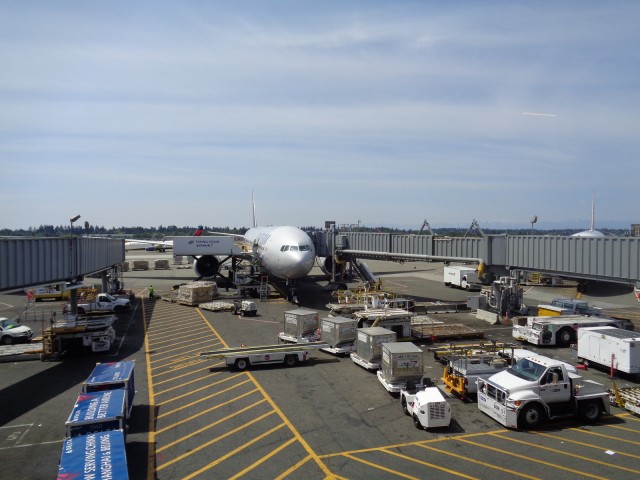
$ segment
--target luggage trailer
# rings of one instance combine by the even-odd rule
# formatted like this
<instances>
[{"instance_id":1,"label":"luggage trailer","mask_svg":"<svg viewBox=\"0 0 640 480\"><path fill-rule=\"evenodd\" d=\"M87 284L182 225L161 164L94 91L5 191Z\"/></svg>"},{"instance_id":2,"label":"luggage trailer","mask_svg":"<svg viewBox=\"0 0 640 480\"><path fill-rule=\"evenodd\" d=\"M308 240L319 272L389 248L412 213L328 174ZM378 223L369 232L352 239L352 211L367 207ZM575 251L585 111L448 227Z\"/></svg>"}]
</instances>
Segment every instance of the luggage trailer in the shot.
<instances>
[{"instance_id":1,"label":"luggage trailer","mask_svg":"<svg viewBox=\"0 0 640 480\"><path fill-rule=\"evenodd\" d=\"M227 367L243 371L252 366L270 364L282 364L288 367L296 366L299 363L308 360L309 356L311 350L325 348L329 345L324 342L313 342L302 344L284 344L231 348L227 348L200 353L200 357L211 358L223 358Z\"/></svg>"}]
</instances>

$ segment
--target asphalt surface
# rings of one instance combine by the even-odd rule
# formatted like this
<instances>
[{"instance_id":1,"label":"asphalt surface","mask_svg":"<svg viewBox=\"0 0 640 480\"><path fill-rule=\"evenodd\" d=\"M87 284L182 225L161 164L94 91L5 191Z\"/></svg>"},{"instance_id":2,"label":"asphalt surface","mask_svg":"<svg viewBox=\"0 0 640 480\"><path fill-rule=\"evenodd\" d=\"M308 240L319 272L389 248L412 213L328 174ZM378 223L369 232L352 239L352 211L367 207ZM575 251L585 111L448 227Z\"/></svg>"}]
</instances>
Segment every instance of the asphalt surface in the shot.
<instances>
[{"instance_id":1,"label":"asphalt surface","mask_svg":"<svg viewBox=\"0 0 640 480\"><path fill-rule=\"evenodd\" d=\"M278 297L258 304L258 316L247 318L146 298L146 288L152 283L157 294L166 297L174 286L194 279L192 269L172 269L125 272L123 285L137 295L133 310L117 320L117 347L107 355L71 354L58 361L25 360L0 363L0 462L7 479L49 479L56 475L67 419L82 384L98 361L136 360L136 397L127 436L127 457L130 479L224 478L357 479L430 478L635 478L640 472L640 418L615 408L596 424L584 426L576 420L550 423L534 431L508 431L479 411L474 402L450 398L454 418L448 429L417 430L401 410L400 402L383 388L374 374L355 365L348 357L338 357L319 351L298 367L267 366L243 372L230 370L218 360L201 359L200 352L227 346L275 344L283 325L284 311L299 308ZM443 286L441 264L366 262L383 280L383 288L421 300L464 301L468 293ZM60 302L36 304L37 311L24 312L25 295L0 295L0 316L13 317L20 314L37 336L53 311L60 311ZM319 311L322 317L331 298L324 288L326 280L317 269L297 287L301 306ZM640 312L631 290L601 285L584 297L594 305ZM486 323L467 313L431 315L434 319L449 323L460 323L484 331L486 339L511 342L511 327ZM526 287L525 299L531 305L576 293L572 286L554 288ZM426 353L424 374L436 380L442 375L442 365ZM567 349L533 349L540 353L575 363L575 352ZM607 371L590 369L584 375L609 386ZM170 256L145 252L128 257L153 260ZM618 386L638 386L637 378L618 378ZM222 297L234 295L221 289Z\"/></svg>"}]
</instances>

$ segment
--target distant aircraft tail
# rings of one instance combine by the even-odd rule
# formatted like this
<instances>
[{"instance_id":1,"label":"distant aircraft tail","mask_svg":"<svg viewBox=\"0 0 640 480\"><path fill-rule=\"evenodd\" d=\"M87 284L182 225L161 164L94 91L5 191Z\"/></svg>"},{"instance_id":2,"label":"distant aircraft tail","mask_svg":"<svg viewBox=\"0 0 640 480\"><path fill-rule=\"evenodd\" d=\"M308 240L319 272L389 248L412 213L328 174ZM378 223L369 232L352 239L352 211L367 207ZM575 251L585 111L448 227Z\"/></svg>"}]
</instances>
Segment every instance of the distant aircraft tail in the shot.
<instances>
[{"instance_id":1,"label":"distant aircraft tail","mask_svg":"<svg viewBox=\"0 0 640 480\"><path fill-rule=\"evenodd\" d=\"M253 218L253 226L254 228L258 226L257 223L256 214L255 203L255 199L253 189L252 192L252 200Z\"/></svg>"},{"instance_id":2,"label":"distant aircraft tail","mask_svg":"<svg viewBox=\"0 0 640 480\"><path fill-rule=\"evenodd\" d=\"M199 225L196 230L193 234L192 236L199 236L203 235L204 232L203 227L202 225Z\"/></svg>"}]
</instances>

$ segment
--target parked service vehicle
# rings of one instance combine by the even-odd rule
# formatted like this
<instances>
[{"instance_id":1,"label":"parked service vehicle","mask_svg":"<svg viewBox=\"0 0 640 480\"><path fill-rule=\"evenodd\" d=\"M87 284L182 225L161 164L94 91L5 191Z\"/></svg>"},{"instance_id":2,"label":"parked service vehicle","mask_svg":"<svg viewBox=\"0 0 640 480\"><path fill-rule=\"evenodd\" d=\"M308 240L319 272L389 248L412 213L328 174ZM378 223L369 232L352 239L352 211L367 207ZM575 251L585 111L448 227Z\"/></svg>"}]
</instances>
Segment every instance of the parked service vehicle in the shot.
<instances>
[{"instance_id":1,"label":"parked service vehicle","mask_svg":"<svg viewBox=\"0 0 640 480\"><path fill-rule=\"evenodd\" d=\"M565 363L538 355L530 355L520 359L511 368L485 379L478 379L478 408L507 428L534 428L547 419L555 419L570 416L578 415L587 421L596 421L604 413L610 413L609 394L603 385L593 381L584 379L576 373L576 369Z\"/></svg>"},{"instance_id":2,"label":"parked service vehicle","mask_svg":"<svg viewBox=\"0 0 640 480\"><path fill-rule=\"evenodd\" d=\"M456 287L468 290L480 290L480 287L476 269L468 266L444 266L444 286Z\"/></svg>"},{"instance_id":3,"label":"parked service vehicle","mask_svg":"<svg viewBox=\"0 0 640 480\"><path fill-rule=\"evenodd\" d=\"M487 354L476 355L463 355L450 359L444 370L442 379L447 391L456 393L462 400L477 393L477 380L480 378L486 378L507 368L509 363L508 359L503 358L496 354Z\"/></svg>"},{"instance_id":4,"label":"parked service vehicle","mask_svg":"<svg viewBox=\"0 0 640 480\"><path fill-rule=\"evenodd\" d=\"M98 313L120 313L130 309L130 303L129 299L112 297L112 295L105 293L101 293L96 296L95 301L83 303L78 303L77 308L77 313L81 315L83 314ZM65 311L70 311L70 306L68 303L65 307Z\"/></svg>"},{"instance_id":5,"label":"parked service vehicle","mask_svg":"<svg viewBox=\"0 0 640 480\"><path fill-rule=\"evenodd\" d=\"M0 320L0 344L4 345L8 345L16 343L26 343L30 342L33 336L33 332L29 327L22 325L15 321L2 317Z\"/></svg>"},{"instance_id":6,"label":"parked service vehicle","mask_svg":"<svg viewBox=\"0 0 640 480\"><path fill-rule=\"evenodd\" d=\"M426 429L442 427L448 427L451 420L451 407L442 394L440 390L429 382L425 385L414 385L414 382L408 380L406 389L402 389L400 393L402 409L405 414L412 417L415 427L419 429Z\"/></svg>"},{"instance_id":7,"label":"parked service vehicle","mask_svg":"<svg viewBox=\"0 0 640 480\"><path fill-rule=\"evenodd\" d=\"M512 335L515 339L537 345L566 347L576 342L579 329L586 327L609 326L628 330L633 329L633 323L627 320L593 316L573 315L564 315L562 316L550 316L522 317L515 320L512 330Z\"/></svg>"},{"instance_id":8,"label":"parked service vehicle","mask_svg":"<svg viewBox=\"0 0 640 480\"><path fill-rule=\"evenodd\" d=\"M538 305L538 315L541 316L576 315L599 315L603 312L600 308L594 307L590 307L588 303L584 300L572 299L561 297L559 297L552 300L551 305Z\"/></svg>"},{"instance_id":9,"label":"parked service vehicle","mask_svg":"<svg viewBox=\"0 0 640 480\"><path fill-rule=\"evenodd\" d=\"M588 362L607 367L612 367L616 370L630 374L640 374L640 334L606 326L602 327L586 328L578 330L578 358L583 359Z\"/></svg>"},{"instance_id":10,"label":"parked service vehicle","mask_svg":"<svg viewBox=\"0 0 640 480\"><path fill-rule=\"evenodd\" d=\"M327 347L328 345L323 342L318 342L301 345L282 344L233 348L227 348L206 352L199 353L201 357L210 358L223 358L227 367L242 371L252 366L270 364L280 364L290 367L298 365L299 363L307 360L311 349Z\"/></svg>"}]
</instances>

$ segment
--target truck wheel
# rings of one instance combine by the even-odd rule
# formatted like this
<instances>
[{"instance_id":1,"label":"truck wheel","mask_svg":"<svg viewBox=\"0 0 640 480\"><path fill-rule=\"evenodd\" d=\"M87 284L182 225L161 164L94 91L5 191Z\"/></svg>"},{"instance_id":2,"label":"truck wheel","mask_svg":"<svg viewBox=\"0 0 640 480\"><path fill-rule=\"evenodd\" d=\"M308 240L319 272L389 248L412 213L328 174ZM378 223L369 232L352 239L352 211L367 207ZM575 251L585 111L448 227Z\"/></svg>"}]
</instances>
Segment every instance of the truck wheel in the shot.
<instances>
[{"instance_id":1,"label":"truck wheel","mask_svg":"<svg viewBox=\"0 0 640 480\"><path fill-rule=\"evenodd\" d=\"M240 358L242 359L237 359L235 363L235 368L240 371L244 371L248 368L249 364L248 360L244 358Z\"/></svg>"},{"instance_id":2,"label":"truck wheel","mask_svg":"<svg viewBox=\"0 0 640 480\"><path fill-rule=\"evenodd\" d=\"M402 409L405 415L409 416L411 413L408 408L408 403L407 405L406 397L403 396L401 400Z\"/></svg>"},{"instance_id":3,"label":"truck wheel","mask_svg":"<svg viewBox=\"0 0 640 480\"><path fill-rule=\"evenodd\" d=\"M413 417L413 421L414 425L417 429L422 430L424 429L418 418L416 414L414 412Z\"/></svg>"},{"instance_id":4,"label":"truck wheel","mask_svg":"<svg viewBox=\"0 0 640 480\"><path fill-rule=\"evenodd\" d=\"M11 336L7 335L5 336L3 336L0 340L0 344L5 345L10 345L12 344L12 340Z\"/></svg>"},{"instance_id":5,"label":"truck wheel","mask_svg":"<svg viewBox=\"0 0 640 480\"><path fill-rule=\"evenodd\" d=\"M595 422L600 416L602 412L599 402L594 400L588 400L580 403L579 410L580 417L585 420L589 422Z\"/></svg>"},{"instance_id":6,"label":"truck wheel","mask_svg":"<svg viewBox=\"0 0 640 480\"><path fill-rule=\"evenodd\" d=\"M288 367L293 367L297 365L298 361L298 357L295 355L289 355L285 357L285 365Z\"/></svg>"},{"instance_id":7,"label":"truck wheel","mask_svg":"<svg viewBox=\"0 0 640 480\"><path fill-rule=\"evenodd\" d=\"M544 418L544 413L541 405L536 403L532 403L524 407L519 416L519 423L524 427L529 428L533 428L541 424Z\"/></svg>"},{"instance_id":8,"label":"truck wheel","mask_svg":"<svg viewBox=\"0 0 640 480\"><path fill-rule=\"evenodd\" d=\"M77 313L81 315L85 314L85 312L84 308L80 307L77 309Z\"/></svg>"},{"instance_id":9,"label":"truck wheel","mask_svg":"<svg viewBox=\"0 0 640 480\"><path fill-rule=\"evenodd\" d=\"M570 344L575 342L575 331L571 329L567 328L563 328L557 333L556 338L556 342L558 346L563 347L568 347Z\"/></svg>"}]
</instances>

